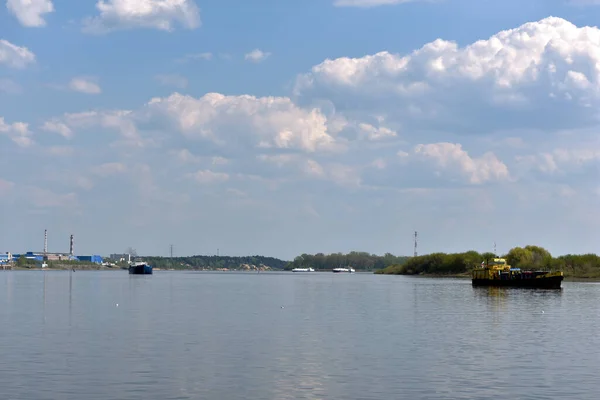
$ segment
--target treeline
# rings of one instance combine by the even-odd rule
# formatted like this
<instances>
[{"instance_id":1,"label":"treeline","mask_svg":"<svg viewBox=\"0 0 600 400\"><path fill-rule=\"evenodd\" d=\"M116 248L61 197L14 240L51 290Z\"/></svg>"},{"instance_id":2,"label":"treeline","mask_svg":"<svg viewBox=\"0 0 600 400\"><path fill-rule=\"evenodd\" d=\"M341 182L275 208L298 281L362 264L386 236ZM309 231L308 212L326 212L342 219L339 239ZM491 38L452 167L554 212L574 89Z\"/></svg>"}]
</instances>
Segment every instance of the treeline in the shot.
<instances>
[{"instance_id":1,"label":"treeline","mask_svg":"<svg viewBox=\"0 0 600 400\"><path fill-rule=\"evenodd\" d=\"M285 266L286 271L295 268L312 268L316 270L331 270L338 267L351 267L358 271L359 270L367 271L380 270L390 266L404 263L409 258L404 256L397 256L387 253L382 256L363 252L354 251L347 254L339 253L328 254L318 253L313 255L307 254L303 254L297 257Z\"/></svg>"},{"instance_id":2,"label":"treeline","mask_svg":"<svg viewBox=\"0 0 600 400\"><path fill-rule=\"evenodd\" d=\"M529 245L524 247L517 247L512 249L506 254L501 257L506 259L510 266L527 270L540 270L563 271L566 276L585 278L593 278L600 277L600 257L595 254L552 256L548 250L538 246ZM403 263L398 263L375 273L407 275L427 274L432 275L458 275L470 273L473 268L485 261L497 257L492 253L479 253L475 251L470 251L463 253L436 253L409 258Z\"/></svg>"},{"instance_id":3,"label":"treeline","mask_svg":"<svg viewBox=\"0 0 600 400\"><path fill-rule=\"evenodd\" d=\"M232 269L240 269L241 265L246 264L258 266L263 265L275 269L283 269L287 263L286 261L271 257L259 256L246 256L242 257L228 256L208 256L196 255L187 257L143 257L143 259L155 268L164 269L219 269L223 268Z\"/></svg>"}]
</instances>

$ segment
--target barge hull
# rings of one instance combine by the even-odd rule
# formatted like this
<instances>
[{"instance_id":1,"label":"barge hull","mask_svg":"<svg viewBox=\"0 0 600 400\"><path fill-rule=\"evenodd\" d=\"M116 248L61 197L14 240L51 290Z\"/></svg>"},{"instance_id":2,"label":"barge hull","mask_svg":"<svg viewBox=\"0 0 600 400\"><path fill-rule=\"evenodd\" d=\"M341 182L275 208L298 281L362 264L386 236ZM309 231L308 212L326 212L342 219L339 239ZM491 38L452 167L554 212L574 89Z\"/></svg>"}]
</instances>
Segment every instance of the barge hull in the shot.
<instances>
[{"instance_id":1,"label":"barge hull","mask_svg":"<svg viewBox=\"0 0 600 400\"><path fill-rule=\"evenodd\" d=\"M504 287L538 288L543 289L560 289L563 276L551 276L553 277L528 279L509 279L505 280L497 279L472 279L472 286Z\"/></svg>"},{"instance_id":2,"label":"barge hull","mask_svg":"<svg viewBox=\"0 0 600 400\"><path fill-rule=\"evenodd\" d=\"M129 274L143 274L141 275L153 274L152 267L148 265L142 265L140 266L130 266L129 269Z\"/></svg>"}]
</instances>

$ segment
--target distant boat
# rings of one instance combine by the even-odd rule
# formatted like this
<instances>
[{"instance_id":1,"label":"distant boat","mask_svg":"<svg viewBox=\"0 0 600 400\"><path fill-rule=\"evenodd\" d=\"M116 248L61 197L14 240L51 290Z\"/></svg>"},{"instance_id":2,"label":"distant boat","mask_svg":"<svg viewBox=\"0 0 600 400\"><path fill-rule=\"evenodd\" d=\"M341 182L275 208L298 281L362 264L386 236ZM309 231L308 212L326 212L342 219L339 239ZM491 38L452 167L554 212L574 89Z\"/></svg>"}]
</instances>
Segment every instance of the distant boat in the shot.
<instances>
[{"instance_id":1,"label":"distant boat","mask_svg":"<svg viewBox=\"0 0 600 400\"><path fill-rule=\"evenodd\" d=\"M139 260L130 263L129 268L129 274L153 274L152 266L143 261Z\"/></svg>"},{"instance_id":2,"label":"distant boat","mask_svg":"<svg viewBox=\"0 0 600 400\"><path fill-rule=\"evenodd\" d=\"M296 268L292 269L292 272L312 272L316 271L314 269L309 267L310 268Z\"/></svg>"},{"instance_id":3,"label":"distant boat","mask_svg":"<svg viewBox=\"0 0 600 400\"><path fill-rule=\"evenodd\" d=\"M347 267L349 268L334 268L333 271L335 273L353 273L356 271L351 267Z\"/></svg>"}]
</instances>

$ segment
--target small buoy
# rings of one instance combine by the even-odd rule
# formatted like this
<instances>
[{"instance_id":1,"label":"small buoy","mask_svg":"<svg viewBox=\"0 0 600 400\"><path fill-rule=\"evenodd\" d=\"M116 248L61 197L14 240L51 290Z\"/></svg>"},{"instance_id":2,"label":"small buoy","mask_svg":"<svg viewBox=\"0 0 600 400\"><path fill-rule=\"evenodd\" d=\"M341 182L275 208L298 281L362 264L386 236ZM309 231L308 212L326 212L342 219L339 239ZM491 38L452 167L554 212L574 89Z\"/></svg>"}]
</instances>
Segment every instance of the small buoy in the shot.
<instances>
[{"instance_id":1,"label":"small buoy","mask_svg":"<svg viewBox=\"0 0 600 400\"><path fill-rule=\"evenodd\" d=\"M284 309L284 306L281 306L281 309Z\"/></svg>"},{"instance_id":2,"label":"small buoy","mask_svg":"<svg viewBox=\"0 0 600 400\"><path fill-rule=\"evenodd\" d=\"M542 309L542 314L544 314L544 311Z\"/></svg>"}]
</instances>

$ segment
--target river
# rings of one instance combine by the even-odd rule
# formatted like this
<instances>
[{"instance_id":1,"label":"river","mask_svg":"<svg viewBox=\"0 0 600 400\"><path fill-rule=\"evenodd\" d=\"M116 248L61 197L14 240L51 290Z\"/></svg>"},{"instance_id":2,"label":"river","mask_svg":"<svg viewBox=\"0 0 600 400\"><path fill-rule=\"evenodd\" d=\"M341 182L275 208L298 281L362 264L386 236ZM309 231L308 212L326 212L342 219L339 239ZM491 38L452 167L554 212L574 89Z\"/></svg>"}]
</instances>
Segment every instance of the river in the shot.
<instances>
[{"instance_id":1,"label":"river","mask_svg":"<svg viewBox=\"0 0 600 400\"><path fill-rule=\"evenodd\" d=\"M600 390L597 373L600 369L600 284L564 282L561 291L473 288L469 280L424 278L362 274L305 273L229 273L157 271L151 276L129 276L126 271L0 271L0 398L6 400L107 399L358 399L596 399Z\"/></svg>"}]
</instances>

